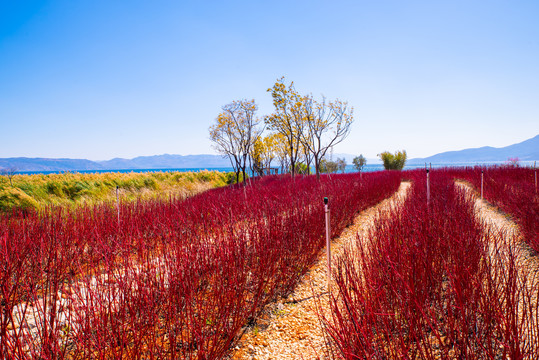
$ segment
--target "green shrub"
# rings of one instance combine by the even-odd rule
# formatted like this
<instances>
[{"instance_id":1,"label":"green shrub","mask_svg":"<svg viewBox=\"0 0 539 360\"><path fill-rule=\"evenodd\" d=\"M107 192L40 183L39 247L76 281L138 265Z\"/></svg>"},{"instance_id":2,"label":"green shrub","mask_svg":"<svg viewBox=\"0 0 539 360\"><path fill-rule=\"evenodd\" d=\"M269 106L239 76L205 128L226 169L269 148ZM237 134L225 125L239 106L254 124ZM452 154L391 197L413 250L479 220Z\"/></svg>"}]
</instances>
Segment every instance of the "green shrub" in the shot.
<instances>
[{"instance_id":1,"label":"green shrub","mask_svg":"<svg viewBox=\"0 0 539 360\"><path fill-rule=\"evenodd\" d=\"M405 164L407 159L407 155L405 150L401 151L397 151L394 155L386 151L377 155L382 159L385 170L402 170Z\"/></svg>"},{"instance_id":2,"label":"green shrub","mask_svg":"<svg viewBox=\"0 0 539 360\"><path fill-rule=\"evenodd\" d=\"M225 181L227 185L233 184L236 183L236 174L233 172L229 172L225 173ZM242 175L240 172L240 183L242 180Z\"/></svg>"}]
</instances>

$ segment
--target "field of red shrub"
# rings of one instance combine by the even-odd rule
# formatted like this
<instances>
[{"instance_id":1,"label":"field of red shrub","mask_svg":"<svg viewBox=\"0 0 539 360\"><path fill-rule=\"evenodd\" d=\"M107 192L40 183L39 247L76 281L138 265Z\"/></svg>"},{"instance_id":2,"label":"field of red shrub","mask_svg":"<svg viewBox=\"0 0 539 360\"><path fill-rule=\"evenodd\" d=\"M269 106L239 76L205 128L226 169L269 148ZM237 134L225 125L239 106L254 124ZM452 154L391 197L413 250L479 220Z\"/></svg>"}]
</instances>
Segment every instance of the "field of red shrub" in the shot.
<instances>
[{"instance_id":1,"label":"field of red shrub","mask_svg":"<svg viewBox=\"0 0 539 360\"><path fill-rule=\"evenodd\" d=\"M463 171L455 171L455 176L468 181L480 192L481 186L481 172L483 172L483 195L486 200L497 206L506 213L512 215L514 220L518 224L526 242L539 254L539 199L538 190L536 184L536 170L532 168L507 166L497 167L496 166L483 168L477 167Z\"/></svg>"},{"instance_id":2,"label":"field of red shrub","mask_svg":"<svg viewBox=\"0 0 539 360\"><path fill-rule=\"evenodd\" d=\"M336 287L332 295L331 310L324 315L326 329L335 346L338 358L355 359L536 359L539 352L539 310L537 302L539 295L538 280L529 269L523 268L504 233L492 233L474 215L473 200L454 184L452 171L430 171L430 201L427 202L425 170L407 172L412 181L412 187L408 197L402 205L388 212L379 214L375 227L367 238L358 239L357 245L345 253L335 266L334 275ZM487 198L496 192L486 186ZM516 176L515 181L522 181L521 176Z\"/></svg>"},{"instance_id":3,"label":"field of red shrub","mask_svg":"<svg viewBox=\"0 0 539 360\"><path fill-rule=\"evenodd\" d=\"M269 302L290 292L315 259L325 243L323 196L330 197L332 209L332 232L334 236L350 223L357 212L386 198L399 187L400 173L385 172L362 175L352 174L325 176L319 182L313 177L266 177L248 185L215 189L185 200L121 202L119 218L113 204L75 209L50 208L39 213L31 212L0 215L0 354L2 359L216 359L226 355L243 330Z\"/></svg>"}]
</instances>

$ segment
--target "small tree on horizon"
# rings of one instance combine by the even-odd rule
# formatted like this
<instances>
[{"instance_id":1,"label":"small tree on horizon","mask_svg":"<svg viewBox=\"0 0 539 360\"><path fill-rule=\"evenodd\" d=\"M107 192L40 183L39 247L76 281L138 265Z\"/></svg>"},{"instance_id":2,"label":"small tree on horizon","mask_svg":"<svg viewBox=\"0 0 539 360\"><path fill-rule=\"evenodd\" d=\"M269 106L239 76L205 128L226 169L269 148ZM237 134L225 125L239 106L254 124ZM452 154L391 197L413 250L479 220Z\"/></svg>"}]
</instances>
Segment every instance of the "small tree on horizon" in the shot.
<instances>
[{"instance_id":1,"label":"small tree on horizon","mask_svg":"<svg viewBox=\"0 0 539 360\"><path fill-rule=\"evenodd\" d=\"M324 157L320 162L320 172L323 173L331 174L332 173L336 173L338 170L338 166L337 162L325 159Z\"/></svg>"},{"instance_id":2,"label":"small tree on horizon","mask_svg":"<svg viewBox=\"0 0 539 360\"><path fill-rule=\"evenodd\" d=\"M338 170L342 172L343 173L345 172L346 166L347 164L345 158L337 158L337 160L336 161Z\"/></svg>"},{"instance_id":3,"label":"small tree on horizon","mask_svg":"<svg viewBox=\"0 0 539 360\"><path fill-rule=\"evenodd\" d=\"M385 170L402 170L405 164L407 159L407 155L405 150L400 151L396 151L394 155L387 151L386 151L377 155L382 159Z\"/></svg>"},{"instance_id":4,"label":"small tree on horizon","mask_svg":"<svg viewBox=\"0 0 539 360\"><path fill-rule=\"evenodd\" d=\"M367 161L365 157L361 154L360 155L354 158L353 160L353 164L356 169L357 169L360 173L365 165L366 165Z\"/></svg>"}]
</instances>

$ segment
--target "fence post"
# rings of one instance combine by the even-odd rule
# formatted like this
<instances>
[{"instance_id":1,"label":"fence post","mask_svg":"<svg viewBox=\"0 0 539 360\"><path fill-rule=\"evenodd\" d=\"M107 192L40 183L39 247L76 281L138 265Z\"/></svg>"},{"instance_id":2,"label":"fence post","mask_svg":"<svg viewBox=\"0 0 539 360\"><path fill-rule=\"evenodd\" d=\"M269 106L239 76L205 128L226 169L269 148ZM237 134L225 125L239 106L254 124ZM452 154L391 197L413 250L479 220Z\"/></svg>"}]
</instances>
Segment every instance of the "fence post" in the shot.
<instances>
[{"instance_id":1,"label":"fence post","mask_svg":"<svg viewBox=\"0 0 539 360\"><path fill-rule=\"evenodd\" d=\"M537 176L536 161L534 161L534 168L535 184L535 192L537 195Z\"/></svg>"},{"instance_id":2,"label":"fence post","mask_svg":"<svg viewBox=\"0 0 539 360\"><path fill-rule=\"evenodd\" d=\"M328 291L330 291L331 269L331 252L330 233L331 235L330 228L330 214L329 199L326 197L324 197L325 218L326 226L326 235L327 269L327 279Z\"/></svg>"},{"instance_id":3,"label":"fence post","mask_svg":"<svg viewBox=\"0 0 539 360\"><path fill-rule=\"evenodd\" d=\"M120 226L120 211L119 194L119 187L117 184L116 189L117 207L117 216L118 226Z\"/></svg>"},{"instance_id":4,"label":"fence post","mask_svg":"<svg viewBox=\"0 0 539 360\"><path fill-rule=\"evenodd\" d=\"M484 175L484 170L482 170L481 175L481 200L483 200L483 191Z\"/></svg>"},{"instance_id":5,"label":"fence post","mask_svg":"<svg viewBox=\"0 0 539 360\"><path fill-rule=\"evenodd\" d=\"M429 169L426 169L426 176L427 194L427 206L430 202L430 180Z\"/></svg>"}]
</instances>

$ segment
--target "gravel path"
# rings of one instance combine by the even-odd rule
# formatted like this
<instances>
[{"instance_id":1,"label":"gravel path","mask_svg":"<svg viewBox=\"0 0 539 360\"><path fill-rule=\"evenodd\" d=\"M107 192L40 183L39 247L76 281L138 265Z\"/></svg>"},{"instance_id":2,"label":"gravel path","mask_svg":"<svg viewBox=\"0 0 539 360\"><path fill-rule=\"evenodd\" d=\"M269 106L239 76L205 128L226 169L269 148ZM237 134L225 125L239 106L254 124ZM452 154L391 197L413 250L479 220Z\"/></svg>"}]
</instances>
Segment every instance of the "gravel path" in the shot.
<instances>
[{"instance_id":1,"label":"gravel path","mask_svg":"<svg viewBox=\"0 0 539 360\"><path fill-rule=\"evenodd\" d=\"M534 252L523 240L518 227L511 219L510 215L506 214L496 207L485 200L480 199L479 193L468 183L464 181L455 181L456 186L463 189L475 199L474 209L477 218L485 223L489 228L492 238L499 236L498 239L502 240L501 247L507 249L513 250L516 254L519 267L528 271L527 276L535 280L539 280L539 259Z\"/></svg>"},{"instance_id":2,"label":"gravel path","mask_svg":"<svg viewBox=\"0 0 539 360\"><path fill-rule=\"evenodd\" d=\"M510 257L514 256L517 275L517 294L520 306L517 319L518 325L521 329L521 348L529 354L539 354L539 257L523 240L517 225L512 221L510 216L506 214L485 200L480 199L479 195L471 185L463 181L456 181L456 185L466 191L475 201L474 208L475 216L486 224L489 232L490 248L491 256L501 260L497 265L501 266L502 272L507 272ZM534 356L529 357L524 358L538 359Z\"/></svg>"},{"instance_id":3,"label":"gravel path","mask_svg":"<svg viewBox=\"0 0 539 360\"><path fill-rule=\"evenodd\" d=\"M318 262L311 267L295 290L289 297L267 307L263 314L257 321L242 337L231 358L235 360L248 359L323 359L329 358L326 339L316 311L317 304L326 305L328 301L326 270L327 262L324 248L320 254ZM340 237L333 240L331 245L332 257L339 256L345 247L357 238L357 234L365 236L374 224L374 220L379 211L390 207L404 199L410 186L409 182L403 182L396 193L391 197L372 207L360 213L349 227L344 230Z\"/></svg>"}]
</instances>

